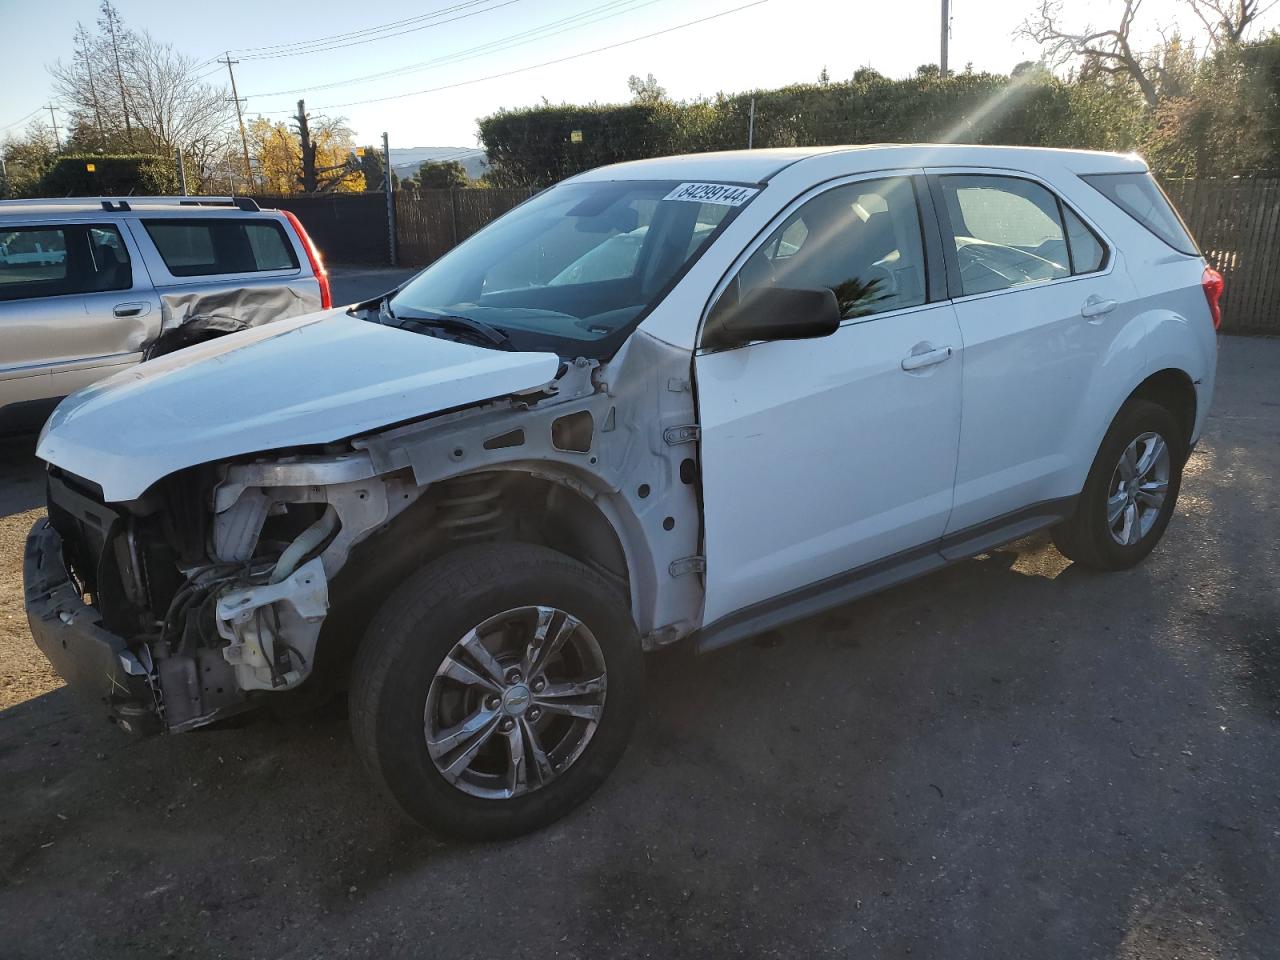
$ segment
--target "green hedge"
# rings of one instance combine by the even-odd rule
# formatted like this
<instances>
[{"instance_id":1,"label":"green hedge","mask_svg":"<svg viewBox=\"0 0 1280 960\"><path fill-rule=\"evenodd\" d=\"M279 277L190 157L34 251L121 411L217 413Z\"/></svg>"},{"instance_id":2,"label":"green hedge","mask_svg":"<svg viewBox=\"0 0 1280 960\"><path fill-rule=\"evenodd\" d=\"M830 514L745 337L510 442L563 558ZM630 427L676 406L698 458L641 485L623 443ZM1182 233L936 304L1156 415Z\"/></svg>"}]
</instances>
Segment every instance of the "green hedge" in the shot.
<instances>
[{"instance_id":1,"label":"green hedge","mask_svg":"<svg viewBox=\"0 0 1280 960\"><path fill-rule=\"evenodd\" d=\"M41 195L50 197L87 196L166 195L178 193L178 182L174 159L149 155L109 155L74 154L60 156L40 181L39 190ZM95 169L90 171L88 165L93 165Z\"/></svg>"},{"instance_id":2,"label":"green hedge","mask_svg":"<svg viewBox=\"0 0 1280 960\"><path fill-rule=\"evenodd\" d=\"M796 85L693 102L586 106L561 105L502 111L479 120L480 134L491 164L490 180L501 186L545 185L599 165L662 155L746 147L751 99L756 101L753 145L758 148L853 143L944 141L1080 147L1098 149L1133 149L1144 122L1141 105L1130 92L1097 84L1070 84L1034 68L1014 77L970 72L943 79L926 69L913 78L896 81L865 69L846 82Z\"/></svg>"}]
</instances>

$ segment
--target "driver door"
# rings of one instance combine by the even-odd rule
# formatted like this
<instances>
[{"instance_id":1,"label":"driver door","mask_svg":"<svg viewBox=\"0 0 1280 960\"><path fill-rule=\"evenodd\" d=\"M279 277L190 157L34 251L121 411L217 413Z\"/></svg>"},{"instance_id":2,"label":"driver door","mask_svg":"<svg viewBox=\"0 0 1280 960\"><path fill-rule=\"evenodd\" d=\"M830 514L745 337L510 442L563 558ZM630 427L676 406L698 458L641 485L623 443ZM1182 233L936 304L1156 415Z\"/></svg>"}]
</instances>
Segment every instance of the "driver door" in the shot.
<instances>
[{"instance_id":1,"label":"driver door","mask_svg":"<svg viewBox=\"0 0 1280 960\"><path fill-rule=\"evenodd\" d=\"M718 350L700 348L695 359L700 422L706 558L705 624L771 599L782 605L804 588L818 591L894 563L932 554L950 513L960 424L962 344L954 312L938 275L942 257L924 178L906 174L853 179L818 188L790 205L764 239L744 253L726 289L742 298L760 286L833 289L845 320L834 334L819 339L760 342Z\"/></svg>"}]
</instances>

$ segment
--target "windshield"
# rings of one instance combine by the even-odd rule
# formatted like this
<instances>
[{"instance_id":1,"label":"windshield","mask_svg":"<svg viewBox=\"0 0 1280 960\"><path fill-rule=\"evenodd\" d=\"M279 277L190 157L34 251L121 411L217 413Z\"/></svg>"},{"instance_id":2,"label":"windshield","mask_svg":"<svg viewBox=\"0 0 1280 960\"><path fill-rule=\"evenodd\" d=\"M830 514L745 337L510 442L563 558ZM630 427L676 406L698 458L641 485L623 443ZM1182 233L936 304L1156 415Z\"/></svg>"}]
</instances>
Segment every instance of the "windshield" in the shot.
<instances>
[{"instance_id":1,"label":"windshield","mask_svg":"<svg viewBox=\"0 0 1280 960\"><path fill-rule=\"evenodd\" d=\"M496 328L519 350L550 349L566 357L607 358L756 192L753 188L681 183L677 181L614 181L562 184L535 197L475 235L406 284L388 304L395 317L460 317Z\"/></svg>"}]
</instances>

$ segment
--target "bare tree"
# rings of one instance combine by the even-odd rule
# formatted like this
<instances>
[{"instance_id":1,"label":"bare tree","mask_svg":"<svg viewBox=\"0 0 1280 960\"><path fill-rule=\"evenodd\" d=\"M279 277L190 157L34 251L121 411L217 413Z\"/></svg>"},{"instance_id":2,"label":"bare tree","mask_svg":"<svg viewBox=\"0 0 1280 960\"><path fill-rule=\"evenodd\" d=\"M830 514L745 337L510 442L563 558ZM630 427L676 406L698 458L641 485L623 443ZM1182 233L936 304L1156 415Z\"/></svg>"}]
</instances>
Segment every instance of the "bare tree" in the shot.
<instances>
[{"instance_id":1,"label":"bare tree","mask_svg":"<svg viewBox=\"0 0 1280 960\"><path fill-rule=\"evenodd\" d=\"M1130 78L1136 83L1149 106L1155 107L1159 100L1158 78L1160 69L1159 64L1135 51L1131 43L1132 30L1142 0L1123 0L1118 24L1110 28L1098 28L1088 24L1076 30L1068 29L1062 21L1063 0L1041 0L1039 10L1020 26L1019 33L1033 40L1044 48L1048 60L1059 65L1071 59L1082 58L1090 68L1112 75Z\"/></svg>"},{"instance_id":2,"label":"bare tree","mask_svg":"<svg viewBox=\"0 0 1280 960\"><path fill-rule=\"evenodd\" d=\"M1213 0L1185 0L1204 26L1209 36L1210 45L1218 47L1239 45L1247 29L1263 15L1276 6L1280 0Z\"/></svg>"},{"instance_id":3,"label":"bare tree","mask_svg":"<svg viewBox=\"0 0 1280 960\"><path fill-rule=\"evenodd\" d=\"M200 151L209 143L220 139L233 110L224 87L204 82L195 59L145 33L124 32L117 22L113 33L101 33L96 38L83 33L77 35L76 55L70 64L58 61L49 68L57 95L68 105L76 140L93 140L96 148L130 150L141 149L168 154L178 147ZM117 74L116 56L127 44L127 57L120 62ZM96 139L86 132L96 130ZM106 76L110 82L97 82Z\"/></svg>"},{"instance_id":4,"label":"bare tree","mask_svg":"<svg viewBox=\"0 0 1280 960\"><path fill-rule=\"evenodd\" d=\"M189 147L219 138L229 123L233 110L225 88L202 82L195 58L179 52L170 44L159 41L145 31L138 37L132 61L127 68L127 81L136 121L150 148L159 153L170 153L179 146Z\"/></svg>"}]
</instances>

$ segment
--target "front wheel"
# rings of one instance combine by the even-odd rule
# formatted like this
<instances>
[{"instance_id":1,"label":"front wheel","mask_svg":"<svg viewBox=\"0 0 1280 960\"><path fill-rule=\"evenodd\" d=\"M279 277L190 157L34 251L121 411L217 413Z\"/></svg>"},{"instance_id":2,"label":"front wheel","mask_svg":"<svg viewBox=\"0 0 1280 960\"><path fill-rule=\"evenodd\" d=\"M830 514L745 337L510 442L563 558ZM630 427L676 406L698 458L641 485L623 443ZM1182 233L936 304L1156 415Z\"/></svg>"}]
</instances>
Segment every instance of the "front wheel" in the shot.
<instances>
[{"instance_id":1,"label":"front wheel","mask_svg":"<svg viewBox=\"0 0 1280 960\"><path fill-rule=\"evenodd\" d=\"M494 543L465 548L440 558L412 575L389 597L371 624L356 659L351 692L351 722L357 749L380 785L412 819L441 832L478 839L518 835L556 820L587 798L609 774L626 747L642 697L643 661L638 637L623 596L596 572L569 557L543 547L517 543Z\"/></svg>"},{"instance_id":2,"label":"front wheel","mask_svg":"<svg viewBox=\"0 0 1280 960\"><path fill-rule=\"evenodd\" d=\"M1181 425L1167 408L1139 398L1128 403L1117 416L1100 447L1083 490L1074 516L1051 530L1056 547L1069 559L1099 570L1121 570L1137 564L1156 546L1170 521L1178 495L1186 452Z\"/></svg>"}]
</instances>

